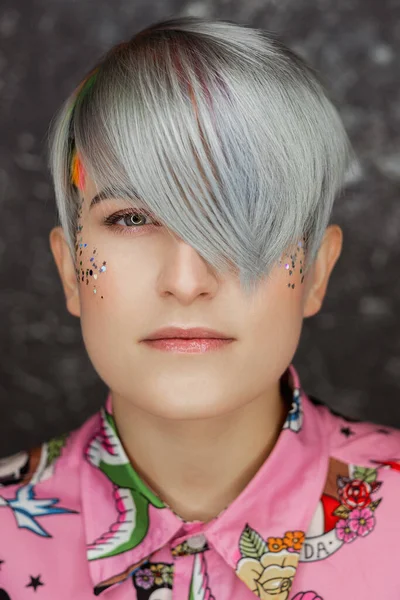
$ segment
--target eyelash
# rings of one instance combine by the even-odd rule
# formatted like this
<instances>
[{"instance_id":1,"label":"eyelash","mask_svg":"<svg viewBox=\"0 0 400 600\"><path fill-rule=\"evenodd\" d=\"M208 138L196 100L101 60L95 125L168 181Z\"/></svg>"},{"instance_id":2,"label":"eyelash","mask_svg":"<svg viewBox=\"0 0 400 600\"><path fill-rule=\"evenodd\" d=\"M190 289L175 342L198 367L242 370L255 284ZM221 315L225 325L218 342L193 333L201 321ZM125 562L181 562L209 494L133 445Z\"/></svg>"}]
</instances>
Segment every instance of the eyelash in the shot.
<instances>
[{"instance_id":1,"label":"eyelash","mask_svg":"<svg viewBox=\"0 0 400 600\"><path fill-rule=\"evenodd\" d=\"M144 209L136 210L127 210L114 213L104 219L104 224L108 227L114 229L116 233L123 235L133 235L129 230L139 229L143 229L145 227L150 227L152 228L161 226L161 224L156 221L152 224L136 225L138 226L132 225L118 225L117 222L127 216L143 216L148 217L152 219L152 215Z\"/></svg>"}]
</instances>

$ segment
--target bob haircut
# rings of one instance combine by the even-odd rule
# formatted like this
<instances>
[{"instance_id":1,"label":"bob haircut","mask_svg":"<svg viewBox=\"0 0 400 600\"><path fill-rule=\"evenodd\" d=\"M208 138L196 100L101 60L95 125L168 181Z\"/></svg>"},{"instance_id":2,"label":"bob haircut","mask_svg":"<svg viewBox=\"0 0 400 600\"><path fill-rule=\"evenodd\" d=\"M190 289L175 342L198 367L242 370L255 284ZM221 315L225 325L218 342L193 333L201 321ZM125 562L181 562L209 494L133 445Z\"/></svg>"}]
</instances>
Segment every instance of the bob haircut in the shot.
<instances>
[{"instance_id":1,"label":"bob haircut","mask_svg":"<svg viewBox=\"0 0 400 600\"><path fill-rule=\"evenodd\" d=\"M339 116L313 70L271 33L231 22L185 17L162 21L141 31L129 41L116 45L105 54L66 101L52 122L50 134L50 164L59 216L71 253L75 256L79 191L71 180L71 152L78 152L85 170L94 181L97 189L125 199L136 208L143 207L172 232L189 244L218 272L232 269L239 274L241 286L247 293L301 239L307 256L306 271L315 258L330 218L334 199L343 183L351 154L351 147Z\"/></svg>"}]
</instances>

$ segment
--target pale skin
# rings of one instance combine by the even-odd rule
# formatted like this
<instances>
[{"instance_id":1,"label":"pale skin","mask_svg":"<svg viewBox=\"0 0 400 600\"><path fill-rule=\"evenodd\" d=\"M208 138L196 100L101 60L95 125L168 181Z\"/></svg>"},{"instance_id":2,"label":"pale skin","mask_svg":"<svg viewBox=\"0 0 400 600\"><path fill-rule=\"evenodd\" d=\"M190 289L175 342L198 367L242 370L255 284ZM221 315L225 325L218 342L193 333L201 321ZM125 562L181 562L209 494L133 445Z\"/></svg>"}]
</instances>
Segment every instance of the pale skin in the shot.
<instances>
[{"instance_id":1,"label":"pale skin","mask_svg":"<svg viewBox=\"0 0 400 600\"><path fill-rule=\"evenodd\" d=\"M235 274L219 276L192 247L163 227L153 227L150 217L145 217L146 225L128 226L121 216L117 226L110 228L104 225L103 218L131 207L125 199L107 199L89 209L90 203L97 190L88 176L82 192L81 237L86 244L76 262L71 256L62 229L56 226L50 233L50 245L63 286L68 311L80 319L85 345L94 367L112 394L114 415L121 440L134 467L148 485L173 510L187 521L208 521L215 517L239 495L267 458L275 444L286 416L286 408L280 392L280 378L291 362L299 342L303 319L320 312L331 273L341 253L343 235L340 226L330 225L327 229L316 259L302 283L298 265L290 278L284 267L277 265L251 298L246 297ZM234 338L234 342L222 350L200 354L167 353L147 347L141 340L157 329L169 325L188 327L199 326L217 329ZM77 280L75 267L82 260L82 269L91 268L90 258L95 247L98 267L106 260L107 270L89 284ZM288 288L289 280L296 288Z\"/></svg>"}]
</instances>

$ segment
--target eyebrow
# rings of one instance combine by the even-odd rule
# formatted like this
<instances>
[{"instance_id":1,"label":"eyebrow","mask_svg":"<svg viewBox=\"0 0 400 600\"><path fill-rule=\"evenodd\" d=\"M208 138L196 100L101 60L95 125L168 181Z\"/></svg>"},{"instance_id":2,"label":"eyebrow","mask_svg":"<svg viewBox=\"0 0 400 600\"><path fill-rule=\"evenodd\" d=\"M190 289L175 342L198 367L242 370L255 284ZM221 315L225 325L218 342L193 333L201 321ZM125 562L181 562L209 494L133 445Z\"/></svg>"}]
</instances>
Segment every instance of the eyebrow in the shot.
<instances>
[{"instance_id":1,"label":"eyebrow","mask_svg":"<svg viewBox=\"0 0 400 600\"><path fill-rule=\"evenodd\" d=\"M106 188L101 191L96 195L92 199L89 207L89 211L94 206L99 203L103 200L109 199L111 198L118 199L126 197L130 199L133 199L141 202L141 198L139 194L134 190L122 190L119 192L111 190Z\"/></svg>"}]
</instances>

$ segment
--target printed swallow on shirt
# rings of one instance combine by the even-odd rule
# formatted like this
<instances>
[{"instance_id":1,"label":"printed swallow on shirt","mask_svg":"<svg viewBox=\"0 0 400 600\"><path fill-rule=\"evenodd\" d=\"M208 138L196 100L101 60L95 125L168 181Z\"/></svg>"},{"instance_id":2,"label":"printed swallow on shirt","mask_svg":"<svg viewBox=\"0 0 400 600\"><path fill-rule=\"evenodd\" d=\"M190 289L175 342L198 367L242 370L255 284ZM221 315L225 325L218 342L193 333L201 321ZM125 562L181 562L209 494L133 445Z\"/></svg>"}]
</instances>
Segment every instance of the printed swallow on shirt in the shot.
<instances>
[{"instance_id":1,"label":"printed swallow on shirt","mask_svg":"<svg viewBox=\"0 0 400 600\"><path fill-rule=\"evenodd\" d=\"M53 537L38 523L37 518L57 514L77 513L77 511L55 506L60 500L57 498L39 499L35 497L34 487L29 484L19 488L14 499L6 499L0 496L0 507L8 507L13 511L18 527L27 529L36 534L45 537Z\"/></svg>"},{"instance_id":2,"label":"printed swallow on shirt","mask_svg":"<svg viewBox=\"0 0 400 600\"><path fill-rule=\"evenodd\" d=\"M36 498L35 485L47 479L53 475L56 462L60 455L68 436L64 435L53 439L39 447L26 452L20 452L0 461L0 509L4 507L12 510L19 528L24 528L43 537L52 537L38 521L38 518L52 515L69 514L77 514L77 511L61 507L54 506L59 502L59 498ZM21 483L22 485L17 488L15 497L10 499L1 494L1 489Z\"/></svg>"},{"instance_id":3,"label":"printed swallow on shirt","mask_svg":"<svg viewBox=\"0 0 400 600\"><path fill-rule=\"evenodd\" d=\"M107 531L87 546L87 557L89 561L112 557L132 549L140 544L147 535L150 521L149 514L149 504L160 509L165 508L164 503L144 485L133 469L118 437L113 416L101 408L101 429L92 437L85 450L85 458L96 468L100 469L114 485L114 496L117 515L116 521L112 523Z\"/></svg>"}]
</instances>

